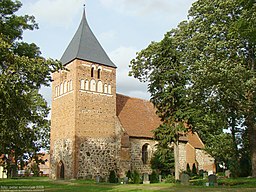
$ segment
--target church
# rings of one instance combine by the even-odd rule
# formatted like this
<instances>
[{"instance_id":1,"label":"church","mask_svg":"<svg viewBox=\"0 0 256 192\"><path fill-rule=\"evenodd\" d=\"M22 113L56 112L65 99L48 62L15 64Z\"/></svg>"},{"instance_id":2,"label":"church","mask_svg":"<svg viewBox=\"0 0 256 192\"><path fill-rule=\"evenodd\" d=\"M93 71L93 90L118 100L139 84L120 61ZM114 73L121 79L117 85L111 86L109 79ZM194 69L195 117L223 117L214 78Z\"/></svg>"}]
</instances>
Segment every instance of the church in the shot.
<instances>
[{"instance_id":1,"label":"church","mask_svg":"<svg viewBox=\"0 0 256 192\"><path fill-rule=\"evenodd\" d=\"M91 179L96 177L107 178L112 170L120 177L125 177L127 171L138 171L141 175L145 173L149 174L152 172L150 162L156 148L157 143L153 138L153 130L157 128L161 123L155 112L154 106L148 101L141 99L133 98L120 94L116 94L116 70L117 66L112 62L96 38L89 26L84 12L80 24L75 34L64 53L61 59L62 64L68 69L52 73L52 111L51 118L50 177L54 179L76 179L80 178ZM180 173L186 170L187 164L192 168L194 163L198 170L215 171L214 159L203 150L204 144L196 133L190 132L180 136L177 155L179 160L176 164L177 172Z\"/></svg>"}]
</instances>

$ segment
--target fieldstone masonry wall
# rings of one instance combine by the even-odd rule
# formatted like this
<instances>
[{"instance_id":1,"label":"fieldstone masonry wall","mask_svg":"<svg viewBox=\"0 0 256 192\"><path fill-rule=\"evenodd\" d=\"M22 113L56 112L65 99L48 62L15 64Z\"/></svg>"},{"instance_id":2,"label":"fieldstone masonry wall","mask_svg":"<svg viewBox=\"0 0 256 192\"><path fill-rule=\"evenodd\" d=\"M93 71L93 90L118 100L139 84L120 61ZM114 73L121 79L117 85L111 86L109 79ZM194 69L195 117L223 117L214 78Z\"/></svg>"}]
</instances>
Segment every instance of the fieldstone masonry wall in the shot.
<instances>
[{"instance_id":1,"label":"fieldstone masonry wall","mask_svg":"<svg viewBox=\"0 0 256 192\"><path fill-rule=\"evenodd\" d=\"M57 172L58 164L59 164L61 160L64 164L65 173L64 178L72 178L73 176L73 162L72 157L73 147L73 143L71 139L59 139L54 142L53 153L51 156L51 178L56 179L57 179Z\"/></svg>"},{"instance_id":2,"label":"fieldstone masonry wall","mask_svg":"<svg viewBox=\"0 0 256 192\"><path fill-rule=\"evenodd\" d=\"M203 169L201 170L211 171L215 172L216 171L214 165L214 158L209 155L206 151L200 149L196 149L196 159L198 163L198 170L199 170Z\"/></svg>"},{"instance_id":3,"label":"fieldstone masonry wall","mask_svg":"<svg viewBox=\"0 0 256 192\"><path fill-rule=\"evenodd\" d=\"M146 139L142 139L130 138L131 148L130 147L131 159L131 167L132 171L136 170L137 171L141 174L146 173L151 174L152 170L150 165L150 161L153 155L156 148L155 146L157 142L153 140ZM143 163L142 158L142 147L144 144L148 144L148 160L146 164Z\"/></svg>"},{"instance_id":4,"label":"fieldstone masonry wall","mask_svg":"<svg viewBox=\"0 0 256 192\"><path fill-rule=\"evenodd\" d=\"M97 176L101 176L101 178L107 178L111 170L118 171L119 163L118 156L119 158L118 150L117 150L120 145L120 141L116 141L112 138L101 138L95 139L91 138L87 138L80 142L78 159L79 163L78 170L78 178L94 178Z\"/></svg>"},{"instance_id":5,"label":"fieldstone masonry wall","mask_svg":"<svg viewBox=\"0 0 256 192\"><path fill-rule=\"evenodd\" d=\"M180 142L178 146L179 150L178 148L179 154L179 171L181 174L181 172L186 170L186 145L187 144L183 143Z\"/></svg>"}]
</instances>

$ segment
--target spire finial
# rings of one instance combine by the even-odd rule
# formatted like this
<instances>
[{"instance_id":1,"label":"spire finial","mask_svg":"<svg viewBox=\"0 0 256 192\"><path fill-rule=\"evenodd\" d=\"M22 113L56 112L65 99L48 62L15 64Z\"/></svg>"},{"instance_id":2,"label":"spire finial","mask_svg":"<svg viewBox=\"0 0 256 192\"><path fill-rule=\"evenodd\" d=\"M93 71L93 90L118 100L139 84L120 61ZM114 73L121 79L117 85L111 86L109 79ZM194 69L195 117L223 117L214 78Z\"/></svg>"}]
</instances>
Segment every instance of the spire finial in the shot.
<instances>
[{"instance_id":1,"label":"spire finial","mask_svg":"<svg viewBox=\"0 0 256 192\"><path fill-rule=\"evenodd\" d=\"M87 5L83 4L83 17L85 17L85 10L86 6Z\"/></svg>"}]
</instances>

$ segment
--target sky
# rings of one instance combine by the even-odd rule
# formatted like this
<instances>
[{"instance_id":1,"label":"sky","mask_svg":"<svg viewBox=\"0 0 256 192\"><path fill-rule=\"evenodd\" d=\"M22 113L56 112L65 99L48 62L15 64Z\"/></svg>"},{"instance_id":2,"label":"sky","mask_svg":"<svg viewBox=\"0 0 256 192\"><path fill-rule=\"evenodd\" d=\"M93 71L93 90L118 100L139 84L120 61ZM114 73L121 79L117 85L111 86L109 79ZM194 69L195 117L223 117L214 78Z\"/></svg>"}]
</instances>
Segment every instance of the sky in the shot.
<instances>
[{"instance_id":1,"label":"sky","mask_svg":"<svg viewBox=\"0 0 256 192\"><path fill-rule=\"evenodd\" d=\"M145 99L149 99L150 95L147 91L147 84L141 83L136 79L128 76L129 68L129 64L132 59L136 57L136 53L145 48L153 41L159 41L163 38L164 34L177 26L181 21L186 20L188 11L192 4L195 0L21 0L23 5L18 14L26 14L35 16L36 22L40 25L38 30L24 32L23 40L29 43L35 43L39 46L43 56L47 58L60 59L79 26L82 16L84 5L85 3L86 16L88 23L94 34L110 58L117 67L117 93L123 94L133 97ZM41 92L49 104L51 104L51 87L43 87Z\"/></svg>"}]
</instances>

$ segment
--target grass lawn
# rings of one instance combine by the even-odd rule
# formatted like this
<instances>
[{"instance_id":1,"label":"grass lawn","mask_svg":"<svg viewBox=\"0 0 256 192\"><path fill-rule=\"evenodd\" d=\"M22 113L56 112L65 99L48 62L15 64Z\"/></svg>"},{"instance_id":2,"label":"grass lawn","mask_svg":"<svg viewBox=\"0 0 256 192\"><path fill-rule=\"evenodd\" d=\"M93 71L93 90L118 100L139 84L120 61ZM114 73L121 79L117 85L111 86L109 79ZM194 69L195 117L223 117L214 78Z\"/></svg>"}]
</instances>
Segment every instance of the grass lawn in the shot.
<instances>
[{"instance_id":1,"label":"grass lawn","mask_svg":"<svg viewBox=\"0 0 256 192\"><path fill-rule=\"evenodd\" d=\"M93 181L81 180L52 180L45 178L40 178L8 179L0 179L0 191L35 191L39 192L48 191L75 191L85 192L96 191L122 192L126 191L131 192L137 192L158 191L162 192L166 191L171 192L183 192L187 191L192 192L222 192L226 191L231 192L252 192L256 191L256 179L241 178L235 179L224 179L218 181L219 186L215 187L195 186L197 185L184 186L180 184L170 184L164 183L143 185L143 184L138 185L132 184L123 185L119 184L115 184L101 183L97 184Z\"/></svg>"}]
</instances>

